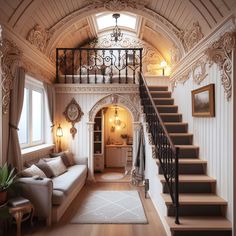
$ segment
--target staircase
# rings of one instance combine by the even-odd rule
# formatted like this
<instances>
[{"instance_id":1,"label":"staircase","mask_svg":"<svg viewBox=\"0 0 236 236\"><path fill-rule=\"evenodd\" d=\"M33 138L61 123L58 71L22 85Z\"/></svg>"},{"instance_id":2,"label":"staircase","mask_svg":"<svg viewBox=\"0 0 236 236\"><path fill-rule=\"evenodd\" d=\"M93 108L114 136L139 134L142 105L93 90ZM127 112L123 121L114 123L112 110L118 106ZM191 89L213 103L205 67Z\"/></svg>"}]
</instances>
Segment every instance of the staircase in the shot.
<instances>
[{"instance_id":1,"label":"staircase","mask_svg":"<svg viewBox=\"0 0 236 236\"><path fill-rule=\"evenodd\" d=\"M174 145L179 148L179 208L180 224L175 224L175 213L173 204L167 188L166 181L162 174L162 170L160 166L159 160L156 161L159 168L159 177L163 187L163 192L162 196L167 208L167 214L166 221L169 226L173 236L197 236L228 236L232 235L232 225L225 217L227 202L223 199L216 195L216 180L206 175L206 168L207 162L199 158L199 147L193 144L194 139L193 134L188 133L188 125L186 122L182 122L182 115L178 111L178 106L174 105L174 100L171 96L171 92L168 91L168 87L160 86L149 86L148 88L153 100Z\"/></svg>"}]
</instances>

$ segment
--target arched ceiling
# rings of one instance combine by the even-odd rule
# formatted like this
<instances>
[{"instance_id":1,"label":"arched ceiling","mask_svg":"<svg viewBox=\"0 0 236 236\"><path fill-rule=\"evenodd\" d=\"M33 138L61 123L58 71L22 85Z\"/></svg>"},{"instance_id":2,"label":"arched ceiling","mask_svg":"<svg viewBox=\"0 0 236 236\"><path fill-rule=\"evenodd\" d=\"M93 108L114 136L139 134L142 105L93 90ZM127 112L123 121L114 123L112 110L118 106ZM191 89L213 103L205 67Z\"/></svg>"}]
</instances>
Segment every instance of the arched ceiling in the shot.
<instances>
[{"instance_id":1,"label":"arched ceiling","mask_svg":"<svg viewBox=\"0 0 236 236\"><path fill-rule=\"evenodd\" d=\"M124 11L133 13L140 16L140 27L137 33L137 37L155 47L167 61L170 61L170 51L173 45L180 50L181 54L189 50L194 46L194 42L189 42L189 36L192 32L192 28L199 31L201 36L198 41L209 33L226 18L236 10L236 0L65 0L0 0L0 24L7 25L15 31L19 35L26 39L33 28L38 25L47 33L46 46L42 51L49 56L56 47L75 47L84 43L97 36L97 33L92 16L99 12L112 10L115 12Z\"/></svg>"}]
</instances>

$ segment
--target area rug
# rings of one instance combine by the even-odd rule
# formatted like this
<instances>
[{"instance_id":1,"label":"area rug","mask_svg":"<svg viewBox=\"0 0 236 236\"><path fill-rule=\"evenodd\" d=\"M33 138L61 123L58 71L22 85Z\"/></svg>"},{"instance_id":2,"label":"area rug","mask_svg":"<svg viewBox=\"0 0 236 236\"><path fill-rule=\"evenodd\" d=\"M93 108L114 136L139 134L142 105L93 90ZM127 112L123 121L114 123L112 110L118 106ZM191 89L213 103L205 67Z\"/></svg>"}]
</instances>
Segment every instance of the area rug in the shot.
<instances>
[{"instance_id":1,"label":"area rug","mask_svg":"<svg viewBox=\"0 0 236 236\"><path fill-rule=\"evenodd\" d=\"M94 191L82 202L80 207L75 215L71 221L71 223L96 224L146 224L148 223L143 207L138 191Z\"/></svg>"},{"instance_id":2,"label":"area rug","mask_svg":"<svg viewBox=\"0 0 236 236\"><path fill-rule=\"evenodd\" d=\"M124 176L124 174L120 173L112 172L108 172L110 173L105 173L101 175L101 178L105 180L113 180L122 179Z\"/></svg>"}]
</instances>

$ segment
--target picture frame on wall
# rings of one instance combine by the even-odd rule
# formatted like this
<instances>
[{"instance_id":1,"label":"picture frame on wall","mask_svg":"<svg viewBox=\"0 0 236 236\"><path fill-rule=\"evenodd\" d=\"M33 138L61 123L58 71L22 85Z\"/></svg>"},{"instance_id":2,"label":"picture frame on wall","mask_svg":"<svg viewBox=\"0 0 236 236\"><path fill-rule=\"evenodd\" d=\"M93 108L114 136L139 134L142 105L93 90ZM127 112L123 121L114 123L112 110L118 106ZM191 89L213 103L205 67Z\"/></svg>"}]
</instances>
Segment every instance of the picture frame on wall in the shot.
<instances>
[{"instance_id":1,"label":"picture frame on wall","mask_svg":"<svg viewBox=\"0 0 236 236\"><path fill-rule=\"evenodd\" d=\"M192 95L192 116L197 117L214 117L215 115L215 86L214 84L210 84L208 85L191 91Z\"/></svg>"}]
</instances>

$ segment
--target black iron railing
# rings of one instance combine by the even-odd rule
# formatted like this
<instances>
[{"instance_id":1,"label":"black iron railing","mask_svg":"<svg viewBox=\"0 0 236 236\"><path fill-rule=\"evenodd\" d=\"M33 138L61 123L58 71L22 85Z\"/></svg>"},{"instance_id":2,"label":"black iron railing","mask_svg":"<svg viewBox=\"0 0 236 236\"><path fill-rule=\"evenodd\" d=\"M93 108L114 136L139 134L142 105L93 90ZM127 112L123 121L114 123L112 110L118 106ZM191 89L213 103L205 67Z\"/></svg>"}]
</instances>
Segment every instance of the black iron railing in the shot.
<instances>
[{"instance_id":1,"label":"black iron railing","mask_svg":"<svg viewBox=\"0 0 236 236\"><path fill-rule=\"evenodd\" d=\"M168 188L173 204L175 207L175 223L179 225L179 180L178 176L179 174L178 167L179 169L178 162L178 154L179 150L174 145L164 125L160 115L156 108L155 104L148 89L146 82L140 73L140 78L139 85L140 95L143 108L146 115L146 120L148 124L149 132L151 133L152 139L156 149L156 156L159 160Z\"/></svg>"},{"instance_id":2,"label":"black iron railing","mask_svg":"<svg viewBox=\"0 0 236 236\"><path fill-rule=\"evenodd\" d=\"M142 71L142 48L56 48L56 75L57 83L137 83L136 78L138 78L138 74Z\"/></svg>"}]
</instances>

